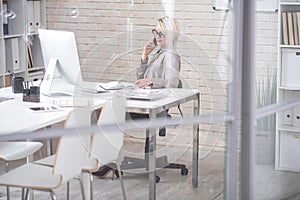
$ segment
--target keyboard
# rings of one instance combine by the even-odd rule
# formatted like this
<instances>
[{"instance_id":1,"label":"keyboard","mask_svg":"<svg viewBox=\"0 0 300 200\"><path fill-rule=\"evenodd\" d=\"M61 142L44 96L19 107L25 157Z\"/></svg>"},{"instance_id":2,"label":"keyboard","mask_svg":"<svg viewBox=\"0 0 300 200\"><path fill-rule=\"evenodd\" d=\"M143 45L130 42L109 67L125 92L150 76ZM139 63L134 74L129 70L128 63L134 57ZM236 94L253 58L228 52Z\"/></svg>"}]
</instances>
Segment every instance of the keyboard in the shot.
<instances>
[{"instance_id":1,"label":"keyboard","mask_svg":"<svg viewBox=\"0 0 300 200\"><path fill-rule=\"evenodd\" d=\"M77 86L76 85L75 90L79 91L90 92L95 93L108 92L102 88L101 88L99 84L95 82L81 82L83 83L79 86Z\"/></svg>"},{"instance_id":2,"label":"keyboard","mask_svg":"<svg viewBox=\"0 0 300 200\"><path fill-rule=\"evenodd\" d=\"M102 83L102 82L97 83L95 82L83 82L80 86L76 86L75 89L76 90L89 92L98 93L104 92L108 92L112 90L128 89L132 89L135 88L135 84L134 83L126 82L111 81L111 82Z\"/></svg>"}]
</instances>

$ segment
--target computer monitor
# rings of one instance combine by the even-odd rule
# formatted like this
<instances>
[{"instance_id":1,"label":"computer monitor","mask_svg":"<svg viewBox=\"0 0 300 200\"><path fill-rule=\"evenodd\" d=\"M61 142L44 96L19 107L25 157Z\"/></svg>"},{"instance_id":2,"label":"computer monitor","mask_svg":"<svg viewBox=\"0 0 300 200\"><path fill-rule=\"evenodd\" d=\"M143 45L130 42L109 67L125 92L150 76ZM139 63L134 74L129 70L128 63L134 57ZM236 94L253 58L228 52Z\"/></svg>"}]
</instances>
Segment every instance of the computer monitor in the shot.
<instances>
[{"instance_id":1,"label":"computer monitor","mask_svg":"<svg viewBox=\"0 0 300 200\"><path fill-rule=\"evenodd\" d=\"M54 93L60 91L62 92L70 90L71 86L82 85L82 78L80 65L76 43L75 36L74 32L53 30L39 29L38 31L44 63L46 70L44 78L41 85L41 92L45 95L51 96L51 93Z\"/></svg>"}]
</instances>

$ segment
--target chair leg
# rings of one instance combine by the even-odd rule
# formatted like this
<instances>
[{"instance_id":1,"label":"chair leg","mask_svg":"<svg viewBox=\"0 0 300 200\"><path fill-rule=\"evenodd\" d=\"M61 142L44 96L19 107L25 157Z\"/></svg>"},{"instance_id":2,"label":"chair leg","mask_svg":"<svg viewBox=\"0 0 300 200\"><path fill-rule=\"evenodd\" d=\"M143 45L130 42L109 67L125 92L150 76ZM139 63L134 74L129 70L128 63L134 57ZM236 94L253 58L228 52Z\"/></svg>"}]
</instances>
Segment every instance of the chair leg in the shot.
<instances>
[{"instance_id":1,"label":"chair leg","mask_svg":"<svg viewBox=\"0 0 300 200\"><path fill-rule=\"evenodd\" d=\"M126 196L124 184L123 179L122 172L120 166L118 162L114 161L115 165L116 164L119 175L119 178L121 186L122 191L123 199L126 200Z\"/></svg>"},{"instance_id":2,"label":"chair leg","mask_svg":"<svg viewBox=\"0 0 300 200\"><path fill-rule=\"evenodd\" d=\"M21 193L21 200L24 200L25 190L25 188L22 188Z\"/></svg>"},{"instance_id":3,"label":"chair leg","mask_svg":"<svg viewBox=\"0 0 300 200\"><path fill-rule=\"evenodd\" d=\"M52 200L56 200L56 196L54 190L53 192L51 189L50 194Z\"/></svg>"},{"instance_id":4,"label":"chair leg","mask_svg":"<svg viewBox=\"0 0 300 200\"><path fill-rule=\"evenodd\" d=\"M91 172L89 172L90 184L90 200L93 200L94 199L93 192L93 176Z\"/></svg>"},{"instance_id":5,"label":"chair leg","mask_svg":"<svg viewBox=\"0 0 300 200\"><path fill-rule=\"evenodd\" d=\"M67 185L67 200L69 200L70 186L70 182L68 180Z\"/></svg>"},{"instance_id":6,"label":"chair leg","mask_svg":"<svg viewBox=\"0 0 300 200\"><path fill-rule=\"evenodd\" d=\"M8 186L6 186L7 196L7 200L10 200L10 190ZM7 161L5 165L6 165L6 172L10 171L9 170L9 164Z\"/></svg>"},{"instance_id":7,"label":"chair leg","mask_svg":"<svg viewBox=\"0 0 300 200\"><path fill-rule=\"evenodd\" d=\"M8 186L6 186L7 196L7 200L10 200L10 190Z\"/></svg>"},{"instance_id":8,"label":"chair leg","mask_svg":"<svg viewBox=\"0 0 300 200\"><path fill-rule=\"evenodd\" d=\"M29 200L29 189L26 189L25 196L25 200Z\"/></svg>"},{"instance_id":9,"label":"chair leg","mask_svg":"<svg viewBox=\"0 0 300 200\"><path fill-rule=\"evenodd\" d=\"M85 196L84 188L82 180L78 177L74 178L77 179L79 182L81 190L82 196L82 200L85 200L86 199Z\"/></svg>"}]
</instances>

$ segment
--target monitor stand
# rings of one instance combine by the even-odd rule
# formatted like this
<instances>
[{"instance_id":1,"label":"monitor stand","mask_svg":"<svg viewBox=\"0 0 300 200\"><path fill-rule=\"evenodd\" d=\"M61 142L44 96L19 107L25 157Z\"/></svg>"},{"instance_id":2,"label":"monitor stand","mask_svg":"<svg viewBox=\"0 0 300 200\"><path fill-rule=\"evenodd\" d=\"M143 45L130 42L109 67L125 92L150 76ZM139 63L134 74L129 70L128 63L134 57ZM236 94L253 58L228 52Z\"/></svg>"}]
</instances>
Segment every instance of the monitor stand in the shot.
<instances>
[{"instance_id":1,"label":"monitor stand","mask_svg":"<svg viewBox=\"0 0 300 200\"><path fill-rule=\"evenodd\" d=\"M56 58L51 58L48 65L42 82L41 83L40 88L41 94L42 94L46 96L71 96L73 95L74 87L73 85L69 84L61 78L58 78L54 77L54 74L57 67L58 61L58 59Z\"/></svg>"}]
</instances>

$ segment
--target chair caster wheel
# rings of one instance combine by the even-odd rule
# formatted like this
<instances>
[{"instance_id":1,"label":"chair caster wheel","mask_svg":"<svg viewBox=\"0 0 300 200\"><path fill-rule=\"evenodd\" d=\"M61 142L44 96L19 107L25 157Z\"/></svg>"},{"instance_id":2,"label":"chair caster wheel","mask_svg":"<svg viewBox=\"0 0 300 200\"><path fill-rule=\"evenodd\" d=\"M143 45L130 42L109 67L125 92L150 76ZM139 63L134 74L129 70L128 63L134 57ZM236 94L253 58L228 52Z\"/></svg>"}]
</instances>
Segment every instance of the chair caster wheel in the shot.
<instances>
[{"instance_id":1,"label":"chair caster wheel","mask_svg":"<svg viewBox=\"0 0 300 200\"><path fill-rule=\"evenodd\" d=\"M156 178L156 182L157 184L160 180L160 177L159 176L156 176L155 180Z\"/></svg>"},{"instance_id":2,"label":"chair caster wheel","mask_svg":"<svg viewBox=\"0 0 300 200\"><path fill-rule=\"evenodd\" d=\"M187 175L188 175L188 168L184 167L186 168L182 168L181 170L181 174L182 176Z\"/></svg>"}]
</instances>

